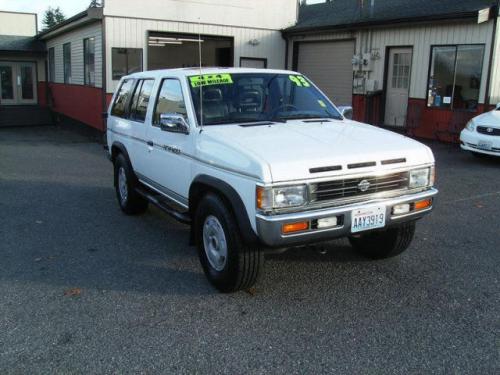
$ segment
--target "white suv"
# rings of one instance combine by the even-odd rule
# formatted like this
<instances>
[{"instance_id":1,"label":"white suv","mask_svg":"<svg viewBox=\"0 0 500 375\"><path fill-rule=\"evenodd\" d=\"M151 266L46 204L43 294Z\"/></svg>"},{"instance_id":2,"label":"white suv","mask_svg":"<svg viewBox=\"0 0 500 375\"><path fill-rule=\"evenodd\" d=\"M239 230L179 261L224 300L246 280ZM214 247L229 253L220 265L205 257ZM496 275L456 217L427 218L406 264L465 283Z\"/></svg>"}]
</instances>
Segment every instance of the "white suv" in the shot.
<instances>
[{"instance_id":1,"label":"white suv","mask_svg":"<svg viewBox=\"0 0 500 375\"><path fill-rule=\"evenodd\" d=\"M210 282L224 293L252 287L263 267L264 253L300 245L347 236L355 249L372 258L394 257L407 249L413 239L416 221L432 210L437 191L434 187L434 156L428 147L406 137L347 119L309 79L293 71L213 68L209 69L180 69L138 73L122 78L109 110L107 135L110 157L114 164L116 193L121 208L127 214L141 214L152 203L191 227L191 243L197 246L202 266Z\"/></svg>"}]
</instances>

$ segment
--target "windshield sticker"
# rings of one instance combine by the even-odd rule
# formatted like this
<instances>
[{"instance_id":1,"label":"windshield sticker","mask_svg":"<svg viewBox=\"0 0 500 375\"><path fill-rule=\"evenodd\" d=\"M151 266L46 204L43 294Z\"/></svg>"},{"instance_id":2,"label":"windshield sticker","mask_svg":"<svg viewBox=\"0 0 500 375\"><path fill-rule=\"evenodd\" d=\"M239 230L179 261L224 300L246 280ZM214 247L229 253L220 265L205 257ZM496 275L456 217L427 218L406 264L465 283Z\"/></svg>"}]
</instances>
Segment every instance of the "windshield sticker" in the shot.
<instances>
[{"instance_id":1,"label":"windshield sticker","mask_svg":"<svg viewBox=\"0 0 500 375\"><path fill-rule=\"evenodd\" d=\"M207 74L209 75L193 76L189 77L190 81L192 87L195 88L203 86L218 85L229 84L233 84L232 78L230 74Z\"/></svg>"},{"instance_id":2,"label":"windshield sticker","mask_svg":"<svg viewBox=\"0 0 500 375\"><path fill-rule=\"evenodd\" d=\"M289 79L298 86L301 87L309 87L311 86L309 82L302 76L289 75Z\"/></svg>"},{"instance_id":3,"label":"windshield sticker","mask_svg":"<svg viewBox=\"0 0 500 375\"><path fill-rule=\"evenodd\" d=\"M324 108L327 108L327 106L323 100L318 100L319 105Z\"/></svg>"}]
</instances>

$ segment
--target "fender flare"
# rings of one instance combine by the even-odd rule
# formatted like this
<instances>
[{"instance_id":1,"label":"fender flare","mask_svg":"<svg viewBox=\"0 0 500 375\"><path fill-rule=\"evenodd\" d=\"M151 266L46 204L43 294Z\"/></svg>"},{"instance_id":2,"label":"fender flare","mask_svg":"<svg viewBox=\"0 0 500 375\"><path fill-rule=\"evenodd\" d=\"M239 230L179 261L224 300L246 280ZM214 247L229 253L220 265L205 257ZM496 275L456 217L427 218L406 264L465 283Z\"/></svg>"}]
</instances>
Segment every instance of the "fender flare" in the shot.
<instances>
[{"instance_id":1,"label":"fender flare","mask_svg":"<svg viewBox=\"0 0 500 375\"><path fill-rule=\"evenodd\" d=\"M243 241L250 244L259 242L258 238L251 225L246 208L240 196L232 186L225 182L217 178L207 175L198 175L192 182L189 193L190 211L193 218L196 205L191 205L191 202L197 202L201 194L207 190L207 189L221 194L230 204L236 219Z\"/></svg>"}]
</instances>

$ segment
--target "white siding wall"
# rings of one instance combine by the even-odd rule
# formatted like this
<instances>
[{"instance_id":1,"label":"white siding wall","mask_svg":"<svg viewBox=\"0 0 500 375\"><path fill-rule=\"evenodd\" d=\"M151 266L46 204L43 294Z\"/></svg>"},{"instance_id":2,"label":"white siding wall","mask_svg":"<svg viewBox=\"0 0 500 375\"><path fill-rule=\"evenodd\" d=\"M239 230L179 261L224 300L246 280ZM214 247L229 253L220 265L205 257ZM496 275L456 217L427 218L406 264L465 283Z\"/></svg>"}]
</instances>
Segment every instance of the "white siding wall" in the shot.
<instances>
[{"instance_id":1,"label":"white siding wall","mask_svg":"<svg viewBox=\"0 0 500 375\"><path fill-rule=\"evenodd\" d=\"M493 67L491 81L491 91L490 89L491 97L491 104L495 105L500 102L500 17L498 21L497 31L495 43L495 47L493 63Z\"/></svg>"},{"instance_id":2,"label":"white siding wall","mask_svg":"<svg viewBox=\"0 0 500 375\"><path fill-rule=\"evenodd\" d=\"M47 40L47 50L53 47L55 48L55 83L64 83L63 44L71 43L71 61L72 75L71 84L84 85L84 39L94 37L95 39L95 75L96 87L102 87L102 24L99 22L94 23L63 34L54 38Z\"/></svg>"},{"instance_id":3,"label":"white siding wall","mask_svg":"<svg viewBox=\"0 0 500 375\"><path fill-rule=\"evenodd\" d=\"M185 22L255 28L262 28L278 30L291 26L296 22L298 0L147 0L143 1L131 0L105 0L104 16L116 16L171 21L181 20Z\"/></svg>"},{"instance_id":4,"label":"white siding wall","mask_svg":"<svg viewBox=\"0 0 500 375\"><path fill-rule=\"evenodd\" d=\"M234 37L234 65L239 66L240 57L268 58L268 69L284 69L286 44L279 30L257 29L223 26L167 21L159 21L127 18L105 17L106 39L107 71L107 92L110 93L114 91L118 82L111 79L112 62L111 57L111 48L143 48L144 67L147 67L147 45L146 40L148 31L158 31L180 33L198 34ZM259 46L253 46L248 43L252 38L260 41Z\"/></svg>"},{"instance_id":5,"label":"white siding wall","mask_svg":"<svg viewBox=\"0 0 500 375\"><path fill-rule=\"evenodd\" d=\"M374 62L374 69L368 78L378 80L380 90L385 86L384 75L386 47L391 46L413 46L413 62L410 91L410 97L425 99L426 95L431 46L435 45L456 44L485 44L485 51L480 95L479 102L484 103L488 64L492 33L493 21L479 25L474 22L467 22L443 24L431 24L418 26L377 29L372 30L372 49L379 49L380 59ZM368 31L351 33L327 33L319 35L311 35L300 37L294 36L292 41L312 40L344 39L351 35L356 37L356 52L364 51L366 42L369 38ZM293 48L290 45L289 61L291 66ZM500 90L500 84L497 84L498 90Z\"/></svg>"}]
</instances>

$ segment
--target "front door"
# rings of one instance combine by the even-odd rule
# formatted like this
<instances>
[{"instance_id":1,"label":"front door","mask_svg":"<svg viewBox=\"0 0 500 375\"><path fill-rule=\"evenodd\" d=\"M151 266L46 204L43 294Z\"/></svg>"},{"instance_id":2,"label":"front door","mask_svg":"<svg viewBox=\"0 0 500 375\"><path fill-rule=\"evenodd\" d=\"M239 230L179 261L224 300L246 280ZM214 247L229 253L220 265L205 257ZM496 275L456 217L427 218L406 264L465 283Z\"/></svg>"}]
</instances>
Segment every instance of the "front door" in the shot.
<instances>
[{"instance_id":1,"label":"front door","mask_svg":"<svg viewBox=\"0 0 500 375\"><path fill-rule=\"evenodd\" d=\"M37 103L36 69L36 64L31 62L0 62L0 105L12 105L35 104Z\"/></svg>"},{"instance_id":2,"label":"front door","mask_svg":"<svg viewBox=\"0 0 500 375\"><path fill-rule=\"evenodd\" d=\"M412 48L391 48L389 52L389 58L387 80L386 85L387 89L386 94L385 117L385 125L391 126L404 127L406 122L407 111L412 62Z\"/></svg>"}]
</instances>

